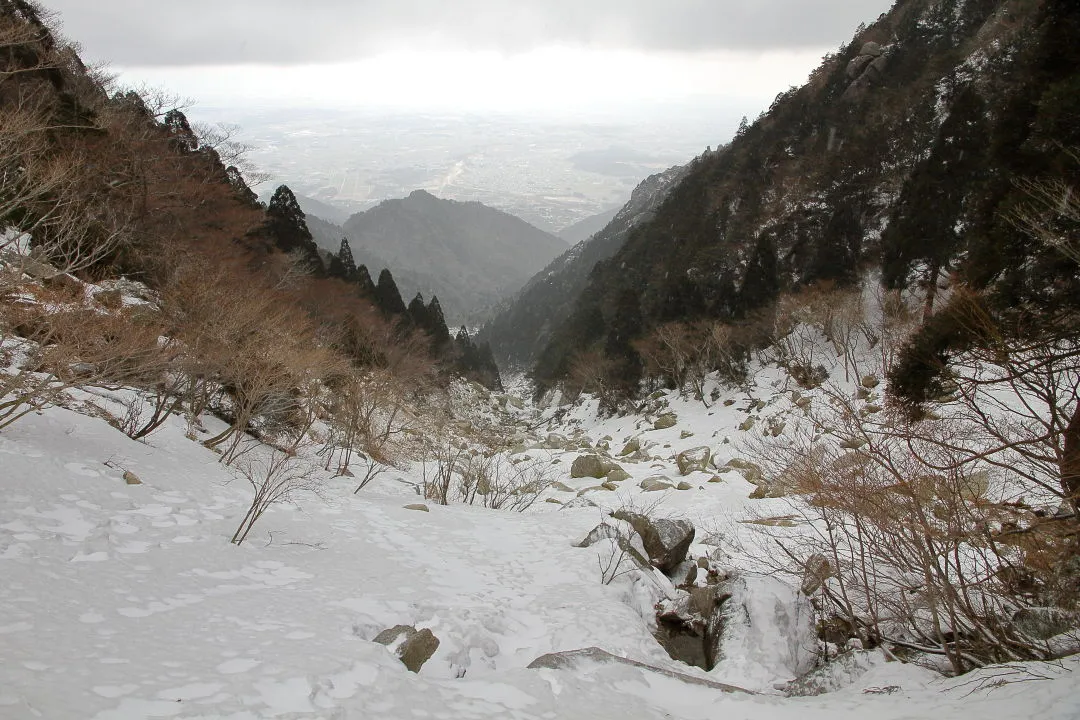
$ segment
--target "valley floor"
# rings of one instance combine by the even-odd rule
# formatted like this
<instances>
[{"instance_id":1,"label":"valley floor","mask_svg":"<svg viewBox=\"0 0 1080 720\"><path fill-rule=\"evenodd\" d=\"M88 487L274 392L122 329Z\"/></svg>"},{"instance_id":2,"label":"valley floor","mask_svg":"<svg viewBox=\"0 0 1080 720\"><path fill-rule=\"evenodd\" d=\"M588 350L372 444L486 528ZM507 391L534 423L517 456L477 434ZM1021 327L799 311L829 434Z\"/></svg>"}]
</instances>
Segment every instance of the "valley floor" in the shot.
<instances>
[{"instance_id":1,"label":"valley floor","mask_svg":"<svg viewBox=\"0 0 1080 720\"><path fill-rule=\"evenodd\" d=\"M131 441L99 419L57 407L23 419L0 435L0 718L127 720L143 718L582 718L695 718L863 719L1038 717L1043 720L1080 718L1080 660L987 670L947 680L919 667L877 660L847 688L813 698L783 698L771 686L786 680L774 666L733 658L710 674L672 661L651 636L640 579L601 584L596 549L571 546L603 519L599 507L567 508L543 501L522 514L428 503L431 512L411 511L418 474L390 472L355 496L349 477L328 480L323 497L271 509L240 548L227 542L250 501L250 489L203 446L186 438L179 418L142 443ZM662 512L712 521L731 538L743 531L750 485L740 478L709 484L702 474L693 491L668 493ZM538 655L590 646L682 673L749 686L763 694L726 693L628 665L581 662L574 670L526 669ZM430 628L442 642L418 675L409 672L385 647L371 641L382 630L400 623ZM614 419L589 430L593 435L631 430L632 419ZM672 468L630 468L643 476ZM127 485L124 470L136 474L143 484Z\"/></svg>"}]
</instances>

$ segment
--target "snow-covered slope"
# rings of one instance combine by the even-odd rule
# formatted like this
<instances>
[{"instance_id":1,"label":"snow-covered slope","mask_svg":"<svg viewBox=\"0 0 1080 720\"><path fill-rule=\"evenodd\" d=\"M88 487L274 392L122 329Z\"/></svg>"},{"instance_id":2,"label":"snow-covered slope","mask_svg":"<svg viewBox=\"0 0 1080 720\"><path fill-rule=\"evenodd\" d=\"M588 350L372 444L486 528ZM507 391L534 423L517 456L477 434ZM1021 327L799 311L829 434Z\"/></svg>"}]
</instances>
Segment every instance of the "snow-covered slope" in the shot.
<instances>
[{"instance_id":1,"label":"snow-covered slope","mask_svg":"<svg viewBox=\"0 0 1080 720\"><path fill-rule=\"evenodd\" d=\"M736 656L709 674L672 661L652 638L643 601L660 591L628 575L607 586L600 582L597 550L571 546L603 518L599 508L542 502L524 515L428 503L430 512L410 511L420 471L387 474L355 496L348 478L326 479L322 495L271 509L240 548L227 542L250 502L250 488L211 452L187 437L178 417L144 443L132 442L103 421L69 409L53 408L29 417L0 433L0 470L4 492L0 522L0 717L7 718L486 718L830 718L1010 718L1022 713L1064 720L1080 712L1074 661L1034 669L1045 680L996 686L997 668L949 681L913 666L875 661L871 670L846 690L815 698L730 694L630 665L581 661L568 670L526 668L544 653L594 646L654 666L712 680L748 682L767 692L784 678ZM751 486L731 473L720 484L694 473L691 491L650 494L660 513L698 521L704 541L737 553ZM400 624L431 628L442 644L418 675L410 673L385 647L371 641L382 629ZM720 416L671 401L696 437L683 439L678 428L648 432L650 442L673 450L722 435L741 411L733 404ZM597 422L585 407L565 420L594 436L636 433L641 419L619 418ZM528 454L558 462L567 488L596 483L568 478L569 451L532 449ZM586 492L606 505L644 502L628 479L625 492ZM626 466L634 476L676 472L668 461ZM746 655L777 657L767 637ZM127 484L124 472L138 476L142 484ZM698 543L691 554L714 550ZM548 496L574 497L554 488Z\"/></svg>"}]
</instances>

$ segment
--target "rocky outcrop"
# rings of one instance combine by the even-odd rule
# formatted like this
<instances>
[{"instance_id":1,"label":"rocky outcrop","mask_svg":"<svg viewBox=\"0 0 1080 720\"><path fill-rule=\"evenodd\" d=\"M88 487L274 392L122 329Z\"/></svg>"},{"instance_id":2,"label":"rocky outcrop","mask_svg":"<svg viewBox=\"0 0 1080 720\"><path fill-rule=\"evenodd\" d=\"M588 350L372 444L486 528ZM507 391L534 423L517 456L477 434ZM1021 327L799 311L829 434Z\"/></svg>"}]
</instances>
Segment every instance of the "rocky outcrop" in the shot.
<instances>
[{"instance_id":1,"label":"rocky outcrop","mask_svg":"<svg viewBox=\"0 0 1080 720\"><path fill-rule=\"evenodd\" d=\"M843 101L852 102L861 99L866 93L883 79L888 65L888 57L880 44L875 42L867 42L862 47L859 54L849 62L845 70L846 77L852 81L842 97Z\"/></svg>"}]
</instances>

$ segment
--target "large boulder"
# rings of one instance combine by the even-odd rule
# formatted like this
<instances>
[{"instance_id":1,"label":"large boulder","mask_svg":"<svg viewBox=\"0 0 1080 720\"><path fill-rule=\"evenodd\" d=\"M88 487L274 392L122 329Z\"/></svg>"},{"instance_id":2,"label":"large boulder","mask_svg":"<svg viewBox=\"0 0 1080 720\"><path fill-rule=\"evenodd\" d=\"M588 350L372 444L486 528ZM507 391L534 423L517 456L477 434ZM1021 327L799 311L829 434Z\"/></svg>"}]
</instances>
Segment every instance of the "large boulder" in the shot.
<instances>
[{"instance_id":1,"label":"large boulder","mask_svg":"<svg viewBox=\"0 0 1080 720\"><path fill-rule=\"evenodd\" d=\"M423 664L433 655L441 643L429 629L425 628L419 630L413 626L399 625L383 631L374 638L374 642L387 646L401 661L410 672L418 673Z\"/></svg>"},{"instance_id":2,"label":"large boulder","mask_svg":"<svg viewBox=\"0 0 1080 720\"><path fill-rule=\"evenodd\" d=\"M621 509L612 513L612 517L628 522L640 537L645 550L652 564L665 573L671 572L685 560L687 552L695 536L695 527L687 520L673 520L662 518L651 518L643 514Z\"/></svg>"},{"instance_id":3,"label":"large boulder","mask_svg":"<svg viewBox=\"0 0 1080 720\"><path fill-rule=\"evenodd\" d=\"M658 417L657 419L653 424L653 429L658 430L667 429L673 427L677 424L677 416L673 413L667 413Z\"/></svg>"},{"instance_id":4,"label":"large boulder","mask_svg":"<svg viewBox=\"0 0 1080 720\"><path fill-rule=\"evenodd\" d=\"M590 477L595 478L605 478L611 472L617 468L621 470L621 468L610 460L601 456L593 454L579 456L574 461L571 468L571 478L578 478Z\"/></svg>"},{"instance_id":5,"label":"large boulder","mask_svg":"<svg viewBox=\"0 0 1080 720\"><path fill-rule=\"evenodd\" d=\"M711 449L705 446L700 446L678 453L676 460L681 475L685 476L695 472L704 472L708 468L711 457Z\"/></svg>"}]
</instances>

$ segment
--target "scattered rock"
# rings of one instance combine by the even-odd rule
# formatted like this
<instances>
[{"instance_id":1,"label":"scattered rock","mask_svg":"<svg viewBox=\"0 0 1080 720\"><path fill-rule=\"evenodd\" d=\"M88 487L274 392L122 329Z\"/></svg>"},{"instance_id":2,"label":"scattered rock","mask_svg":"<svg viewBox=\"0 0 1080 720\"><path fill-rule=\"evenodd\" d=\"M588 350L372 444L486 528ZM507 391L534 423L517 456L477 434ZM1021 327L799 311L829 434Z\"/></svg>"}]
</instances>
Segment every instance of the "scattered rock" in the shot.
<instances>
[{"instance_id":1,"label":"scattered rock","mask_svg":"<svg viewBox=\"0 0 1080 720\"><path fill-rule=\"evenodd\" d=\"M680 432L680 439L687 439L694 436L693 432L686 430L684 430Z\"/></svg>"},{"instance_id":2,"label":"scattered rock","mask_svg":"<svg viewBox=\"0 0 1080 720\"><path fill-rule=\"evenodd\" d=\"M608 472L606 476L607 480L611 482L621 482L631 478L631 475L621 467L615 464Z\"/></svg>"},{"instance_id":3,"label":"scattered rock","mask_svg":"<svg viewBox=\"0 0 1080 720\"><path fill-rule=\"evenodd\" d=\"M568 441L566 437L555 433L551 433L546 438L544 442L544 447L551 449L562 449L567 445Z\"/></svg>"},{"instance_id":4,"label":"scattered rock","mask_svg":"<svg viewBox=\"0 0 1080 720\"><path fill-rule=\"evenodd\" d=\"M647 492L670 489L674 487L670 481L666 476L659 475L649 477L641 481L639 487Z\"/></svg>"},{"instance_id":5,"label":"scattered rock","mask_svg":"<svg viewBox=\"0 0 1080 720\"><path fill-rule=\"evenodd\" d=\"M857 400L864 401L868 400L871 396L871 391L865 387L859 386L856 390L856 394L855 396Z\"/></svg>"},{"instance_id":6,"label":"scattered rock","mask_svg":"<svg viewBox=\"0 0 1080 720\"><path fill-rule=\"evenodd\" d=\"M880 380L873 374L869 374L862 377L861 382L862 387L866 389L874 389L880 384Z\"/></svg>"},{"instance_id":7,"label":"scattered rock","mask_svg":"<svg viewBox=\"0 0 1080 720\"><path fill-rule=\"evenodd\" d=\"M577 491L563 483L558 481L553 483L550 487L555 490L562 492L575 492Z\"/></svg>"},{"instance_id":8,"label":"scattered rock","mask_svg":"<svg viewBox=\"0 0 1080 720\"><path fill-rule=\"evenodd\" d=\"M708 482L711 483L722 483L725 479L719 475L715 475L709 479Z\"/></svg>"},{"instance_id":9,"label":"scattered rock","mask_svg":"<svg viewBox=\"0 0 1080 720\"><path fill-rule=\"evenodd\" d=\"M419 503L414 504L408 504L402 507L405 509L424 512L430 512L429 508L425 504Z\"/></svg>"},{"instance_id":10,"label":"scattered rock","mask_svg":"<svg viewBox=\"0 0 1080 720\"><path fill-rule=\"evenodd\" d=\"M676 461L681 475L685 476L695 472L703 472L708 468L711 457L711 449L705 446L700 446L680 452L677 456Z\"/></svg>"},{"instance_id":11,"label":"scattered rock","mask_svg":"<svg viewBox=\"0 0 1080 720\"><path fill-rule=\"evenodd\" d=\"M764 481L764 475L761 467L754 463L749 461L737 458L732 458L725 465L739 471L747 481L760 486Z\"/></svg>"},{"instance_id":12,"label":"scattered rock","mask_svg":"<svg viewBox=\"0 0 1080 720\"><path fill-rule=\"evenodd\" d=\"M141 479L134 473L130 471L125 470L123 474L123 479L127 485L141 485L142 483Z\"/></svg>"},{"instance_id":13,"label":"scattered rock","mask_svg":"<svg viewBox=\"0 0 1080 720\"><path fill-rule=\"evenodd\" d=\"M676 487L677 490L684 491L693 489L694 486L690 483L686 481L681 481Z\"/></svg>"},{"instance_id":14,"label":"scattered rock","mask_svg":"<svg viewBox=\"0 0 1080 720\"><path fill-rule=\"evenodd\" d=\"M687 552L695 536L695 528L689 521L660 518L654 519L644 515L625 510L616 510L611 516L628 522L640 536L645 550L651 562L663 572L670 572L685 560Z\"/></svg>"},{"instance_id":15,"label":"scattered rock","mask_svg":"<svg viewBox=\"0 0 1080 720\"><path fill-rule=\"evenodd\" d=\"M860 50L860 56L865 56L878 57L882 55L883 50L880 44L876 42L871 41L864 44Z\"/></svg>"},{"instance_id":16,"label":"scattered rock","mask_svg":"<svg viewBox=\"0 0 1080 720\"><path fill-rule=\"evenodd\" d=\"M597 508L597 504L587 497L576 497L563 504L562 509Z\"/></svg>"},{"instance_id":17,"label":"scattered rock","mask_svg":"<svg viewBox=\"0 0 1080 720\"><path fill-rule=\"evenodd\" d=\"M618 484L614 481L608 480L601 484L602 488L609 491L617 491L619 488Z\"/></svg>"},{"instance_id":18,"label":"scattered rock","mask_svg":"<svg viewBox=\"0 0 1080 720\"><path fill-rule=\"evenodd\" d=\"M738 429L745 432L751 430L755 426L756 422L756 417L752 416L742 422L738 427Z\"/></svg>"},{"instance_id":19,"label":"scattered rock","mask_svg":"<svg viewBox=\"0 0 1080 720\"><path fill-rule=\"evenodd\" d=\"M414 626L400 625L383 631L374 638L374 642L385 645L399 658L409 671L418 673L422 666L435 652L441 643L438 639L428 628L417 630Z\"/></svg>"},{"instance_id":20,"label":"scattered rock","mask_svg":"<svg viewBox=\"0 0 1080 720\"><path fill-rule=\"evenodd\" d=\"M653 429L658 430L667 429L673 427L677 424L677 416L673 413L666 413L657 418L657 419L653 424Z\"/></svg>"},{"instance_id":21,"label":"scattered rock","mask_svg":"<svg viewBox=\"0 0 1080 720\"><path fill-rule=\"evenodd\" d=\"M641 448L640 438L634 437L627 441L619 455L621 457L630 455L639 451Z\"/></svg>"}]
</instances>

